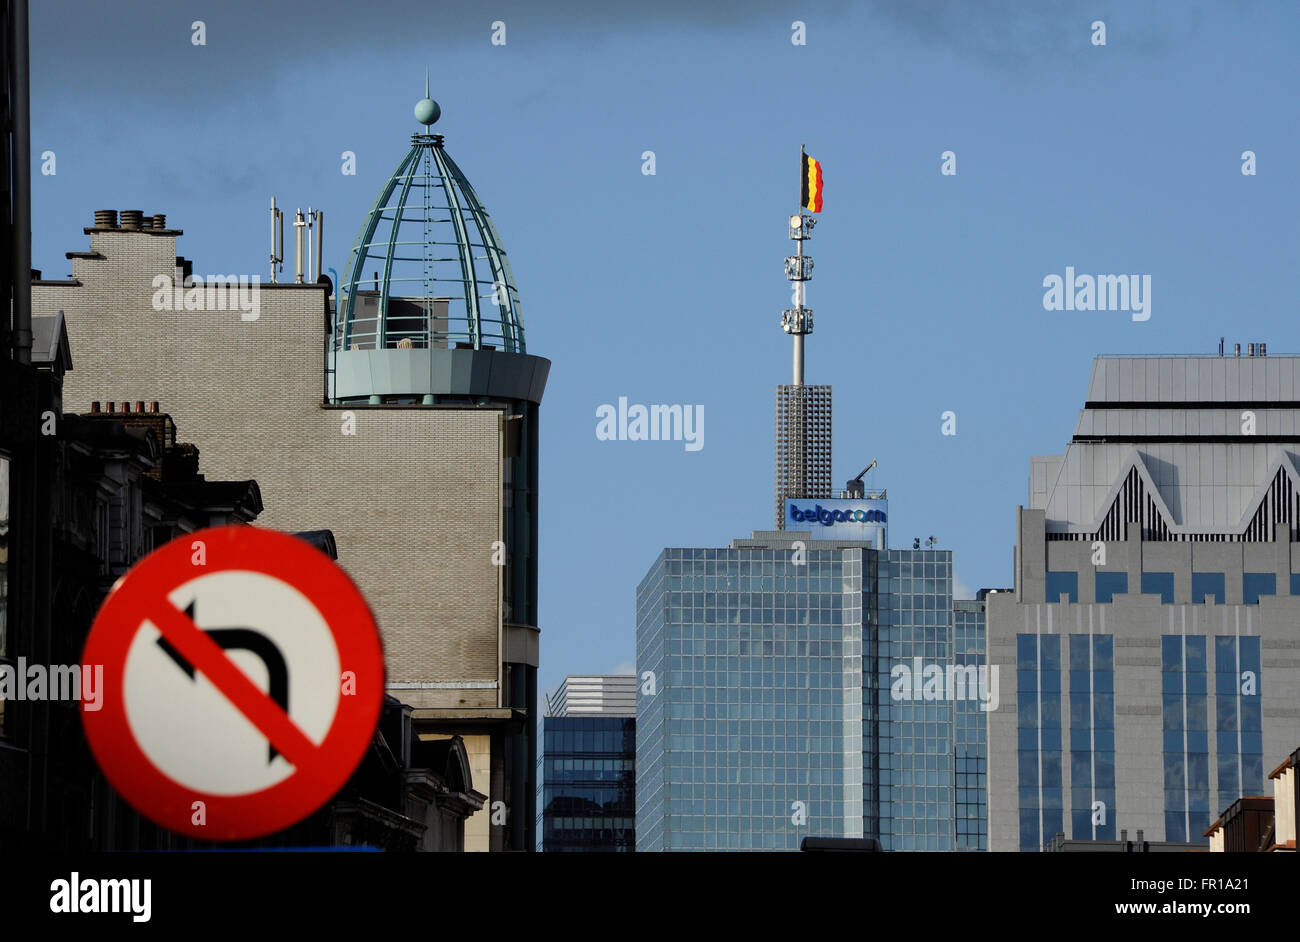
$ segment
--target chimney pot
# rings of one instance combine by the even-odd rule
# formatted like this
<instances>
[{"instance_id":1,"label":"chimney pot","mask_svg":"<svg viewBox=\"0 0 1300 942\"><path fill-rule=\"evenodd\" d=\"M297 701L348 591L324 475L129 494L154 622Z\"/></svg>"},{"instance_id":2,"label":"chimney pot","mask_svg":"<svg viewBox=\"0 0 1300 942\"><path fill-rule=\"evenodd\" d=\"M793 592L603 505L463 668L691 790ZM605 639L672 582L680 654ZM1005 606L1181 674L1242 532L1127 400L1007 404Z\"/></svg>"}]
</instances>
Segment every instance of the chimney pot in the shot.
<instances>
[{"instance_id":1,"label":"chimney pot","mask_svg":"<svg viewBox=\"0 0 1300 942\"><path fill-rule=\"evenodd\" d=\"M1234 343L1234 357L1241 357L1241 343Z\"/></svg>"},{"instance_id":2,"label":"chimney pot","mask_svg":"<svg viewBox=\"0 0 1300 942\"><path fill-rule=\"evenodd\" d=\"M1266 345L1263 341L1258 344L1258 355L1262 357L1266 355Z\"/></svg>"},{"instance_id":3,"label":"chimney pot","mask_svg":"<svg viewBox=\"0 0 1300 942\"><path fill-rule=\"evenodd\" d=\"M153 228L160 230L166 228L166 218L165 214L153 214Z\"/></svg>"},{"instance_id":4,"label":"chimney pot","mask_svg":"<svg viewBox=\"0 0 1300 942\"><path fill-rule=\"evenodd\" d=\"M130 401L125 401L121 403L121 409L122 413L130 413Z\"/></svg>"},{"instance_id":5,"label":"chimney pot","mask_svg":"<svg viewBox=\"0 0 1300 942\"><path fill-rule=\"evenodd\" d=\"M145 413L145 406L144 401L136 401L135 408L136 413Z\"/></svg>"},{"instance_id":6,"label":"chimney pot","mask_svg":"<svg viewBox=\"0 0 1300 942\"><path fill-rule=\"evenodd\" d=\"M143 214L141 210L122 210L120 214L120 228L124 230L133 231L140 231L142 224L142 220Z\"/></svg>"},{"instance_id":7,"label":"chimney pot","mask_svg":"<svg viewBox=\"0 0 1300 942\"><path fill-rule=\"evenodd\" d=\"M117 228L117 211L113 210L98 210L94 212L94 228L112 229Z\"/></svg>"},{"instance_id":8,"label":"chimney pot","mask_svg":"<svg viewBox=\"0 0 1300 942\"><path fill-rule=\"evenodd\" d=\"M150 411L153 413L159 413L159 401L152 401Z\"/></svg>"},{"instance_id":9,"label":"chimney pot","mask_svg":"<svg viewBox=\"0 0 1300 942\"><path fill-rule=\"evenodd\" d=\"M1143 843L1144 838L1143 835L1144 834L1143 829L1138 829L1136 833L1136 839L1139 844Z\"/></svg>"},{"instance_id":10,"label":"chimney pot","mask_svg":"<svg viewBox=\"0 0 1300 942\"><path fill-rule=\"evenodd\" d=\"M91 410L92 414L100 413L101 409L99 401L93 401L91 405Z\"/></svg>"},{"instance_id":11,"label":"chimney pot","mask_svg":"<svg viewBox=\"0 0 1300 942\"><path fill-rule=\"evenodd\" d=\"M1248 344L1248 357L1255 357L1255 351L1256 345L1252 342Z\"/></svg>"},{"instance_id":12,"label":"chimney pot","mask_svg":"<svg viewBox=\"0 0 1300 942\"><path fill-rule=\"evenodd\" d=\"M115 413L115 402L111 401L106 403L107 408L107 412L111 414Z\"/></svg>"}]
</instances>

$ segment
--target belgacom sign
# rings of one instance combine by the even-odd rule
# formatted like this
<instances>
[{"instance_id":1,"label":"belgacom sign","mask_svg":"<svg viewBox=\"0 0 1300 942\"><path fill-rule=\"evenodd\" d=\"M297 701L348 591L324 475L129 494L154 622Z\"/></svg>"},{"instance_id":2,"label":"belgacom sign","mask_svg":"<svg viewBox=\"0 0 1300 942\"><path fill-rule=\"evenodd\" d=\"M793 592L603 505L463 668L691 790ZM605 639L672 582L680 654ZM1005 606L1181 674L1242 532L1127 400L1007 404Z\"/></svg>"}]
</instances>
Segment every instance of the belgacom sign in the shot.
<instances>
[{"instance_id":1,"label":"belgacom sign","mask_svg":"<svg viewBox=\"0 0 1300 942\"><path fill-rule=\"evenodd\" d=\"M243 840L287 828L321 807L346 783L363 756L377 725L384 689L384 665L377 625L359 589L331 559L295 536L261 528L238 526L207 529L175 540L143 559L114 587L97 616L88 637L82 663L103 665L102 710L81 714L91 748L107 779L137 811L174 832L206 840Z\"/></svg>"}]
</instances>

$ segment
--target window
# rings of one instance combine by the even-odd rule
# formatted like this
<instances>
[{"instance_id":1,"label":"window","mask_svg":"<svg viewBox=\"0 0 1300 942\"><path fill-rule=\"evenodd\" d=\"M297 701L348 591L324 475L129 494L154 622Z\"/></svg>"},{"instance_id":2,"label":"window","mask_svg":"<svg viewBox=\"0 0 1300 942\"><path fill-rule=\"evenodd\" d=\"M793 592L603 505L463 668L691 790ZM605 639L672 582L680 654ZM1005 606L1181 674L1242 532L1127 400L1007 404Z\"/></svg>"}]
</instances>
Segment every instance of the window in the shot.
<instances>
[{"instance_id":1,"label":"window","mask_svg":"<svg viewBox=\"0 0 1300 942\"><path fill-rule=\"evenodd\" d=\"M1161 641L1166 837L1170 841L1194 841L1209 825L1209 780L1207 688L1207 646L1205 636L1163 635Z\"/></svg>"},{"instance_id":2,"label":"window","mask_svg":"<svg viewBox=\"0 0 1300 942\"><path fill-rule=\"evenodd\" d=\"M1020 824L1020 849L1027 851L1040 851L1045 843L1063 828L1062 748L1061 639L1059 635L1017 634L1017 667L1018 699L1021 705L1018 727L1019 751L1018 755Z\"/></svg>"},{"instance_id":3,"label":"window","mask_svg":"<svg viewBox=\"0 0 1300 942\"><path fill-rule=\"evenodd\" d=\"M1047 603L1058 603L1062 595L1068 595L1068 602L1077 603L1078 599L1078 572L1054 572L1048 571L1046 575L1046 589L1045 594Z\"/></svg>"},{"instance_id":4,"label":"window","mask_svg":"<svg viewBox=\"0 0 1300 942\"><path fill-rule=\"evenodd\" d=\"M1276 595L1276 573L1243 573L1243 598L1244 604L1258 604L1260 595Z\"/></svg>"},{"instance_id":5,"label":"window","mask_svg":"<svg viewBox=\"0 0 1300 942\"><path fill-rule=\"evenodd\" d=\"M1114 594L1128 594L1128 574L1124 572L1108 572L1098 571L1095 575L1096 599L1097 603L1111 603Z\"/></svg>"},{"instance_id":6,"label":"window","mask_svg":"<svg viewBox=\"0 0 1300 942\"><path fill-rule=\"evenodd\" d=\"M1192 572L1192 604L1201 604L1205 602L1207 596L1213 596L1216 604L1225 604L1225 575L1221 573L1202 573Z\"/></svg>"},{"instance_id":7,"label":"window","mask_svg":"<svg viewBox=\"0 0 1300 942\"><path fill-rule=\"evenodd\" d=\"M1159 594L1163 604L1174 604L1174 577L1172 572L1142 572L1141 577L1141 594Z\"/></svg>"}]
</instances>

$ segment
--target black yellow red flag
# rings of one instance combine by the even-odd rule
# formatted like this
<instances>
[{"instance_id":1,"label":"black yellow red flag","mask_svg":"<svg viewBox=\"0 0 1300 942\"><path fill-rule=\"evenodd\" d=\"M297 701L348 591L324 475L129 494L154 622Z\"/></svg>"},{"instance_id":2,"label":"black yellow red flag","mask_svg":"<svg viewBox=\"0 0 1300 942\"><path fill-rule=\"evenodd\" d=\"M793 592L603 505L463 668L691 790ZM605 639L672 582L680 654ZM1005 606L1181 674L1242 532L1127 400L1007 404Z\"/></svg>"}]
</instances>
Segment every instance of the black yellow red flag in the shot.
<instances>
[{"instance_id":1,"label":"black yellow red flag","mask_svg":"<svg viewBox=\"0 0 1300 942\"><path fill-rule=\"evenodd\" d=\"M801 207L812 212L821 212L823 204L823 187L822 170L820 162L812 158L801 150Z\"/></svg>"}]
</instances>

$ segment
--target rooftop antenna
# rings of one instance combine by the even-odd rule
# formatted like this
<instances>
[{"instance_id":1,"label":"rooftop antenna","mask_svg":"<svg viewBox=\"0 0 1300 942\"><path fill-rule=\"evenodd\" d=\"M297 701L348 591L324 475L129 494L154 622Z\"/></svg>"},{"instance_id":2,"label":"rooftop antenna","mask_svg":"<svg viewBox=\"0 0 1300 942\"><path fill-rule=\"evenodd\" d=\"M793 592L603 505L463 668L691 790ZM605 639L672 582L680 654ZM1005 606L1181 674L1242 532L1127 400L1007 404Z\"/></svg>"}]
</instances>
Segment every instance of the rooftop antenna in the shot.
<instances>
[{"instance_id":1,"label":"rooftop antenna","mask_svg":"<svg viewBox=\"0 0 1300 942\"><path fill-rule=\"evenodd\" d=\"M296 212L294 224L295 232L295 254L294 283L301 285L304 281L304 264L306 219L300 207Z\"/></svg>"},{"instance_id":2,"label":"rooftop antenna","mask_svg":"<svg viewBox=\"0 0 1300 942\"><path fill-rule=\"evenodd\" d=\"M794 308L783 311L782 320L783 329L793 337L793 386L804 386L804 336L813 331L813 311L804 306L806 282L810 280L813 267L813 258L804 255L803 242L811 237L811 232L817 221L813 216L805 214L803 204L799 213L789 218L790 238L796 242L797 250L796 255L787 257L785 261L786 278L794 284ZM801 168L808 162L802 145L801 145Z\"/></svg>"},{"instance_id":3,"label":"rooftop antenna","mask_svg":"<svg viewBox=\"0 0 1300 942\"><path fill-rule=\"evenodd\" d=\"M271 243L270 262L271 266L270 283L277 283L277 270L283 270L283 212L276 207L276 199L271 197Z\"/></svg>"}]
</instances>

